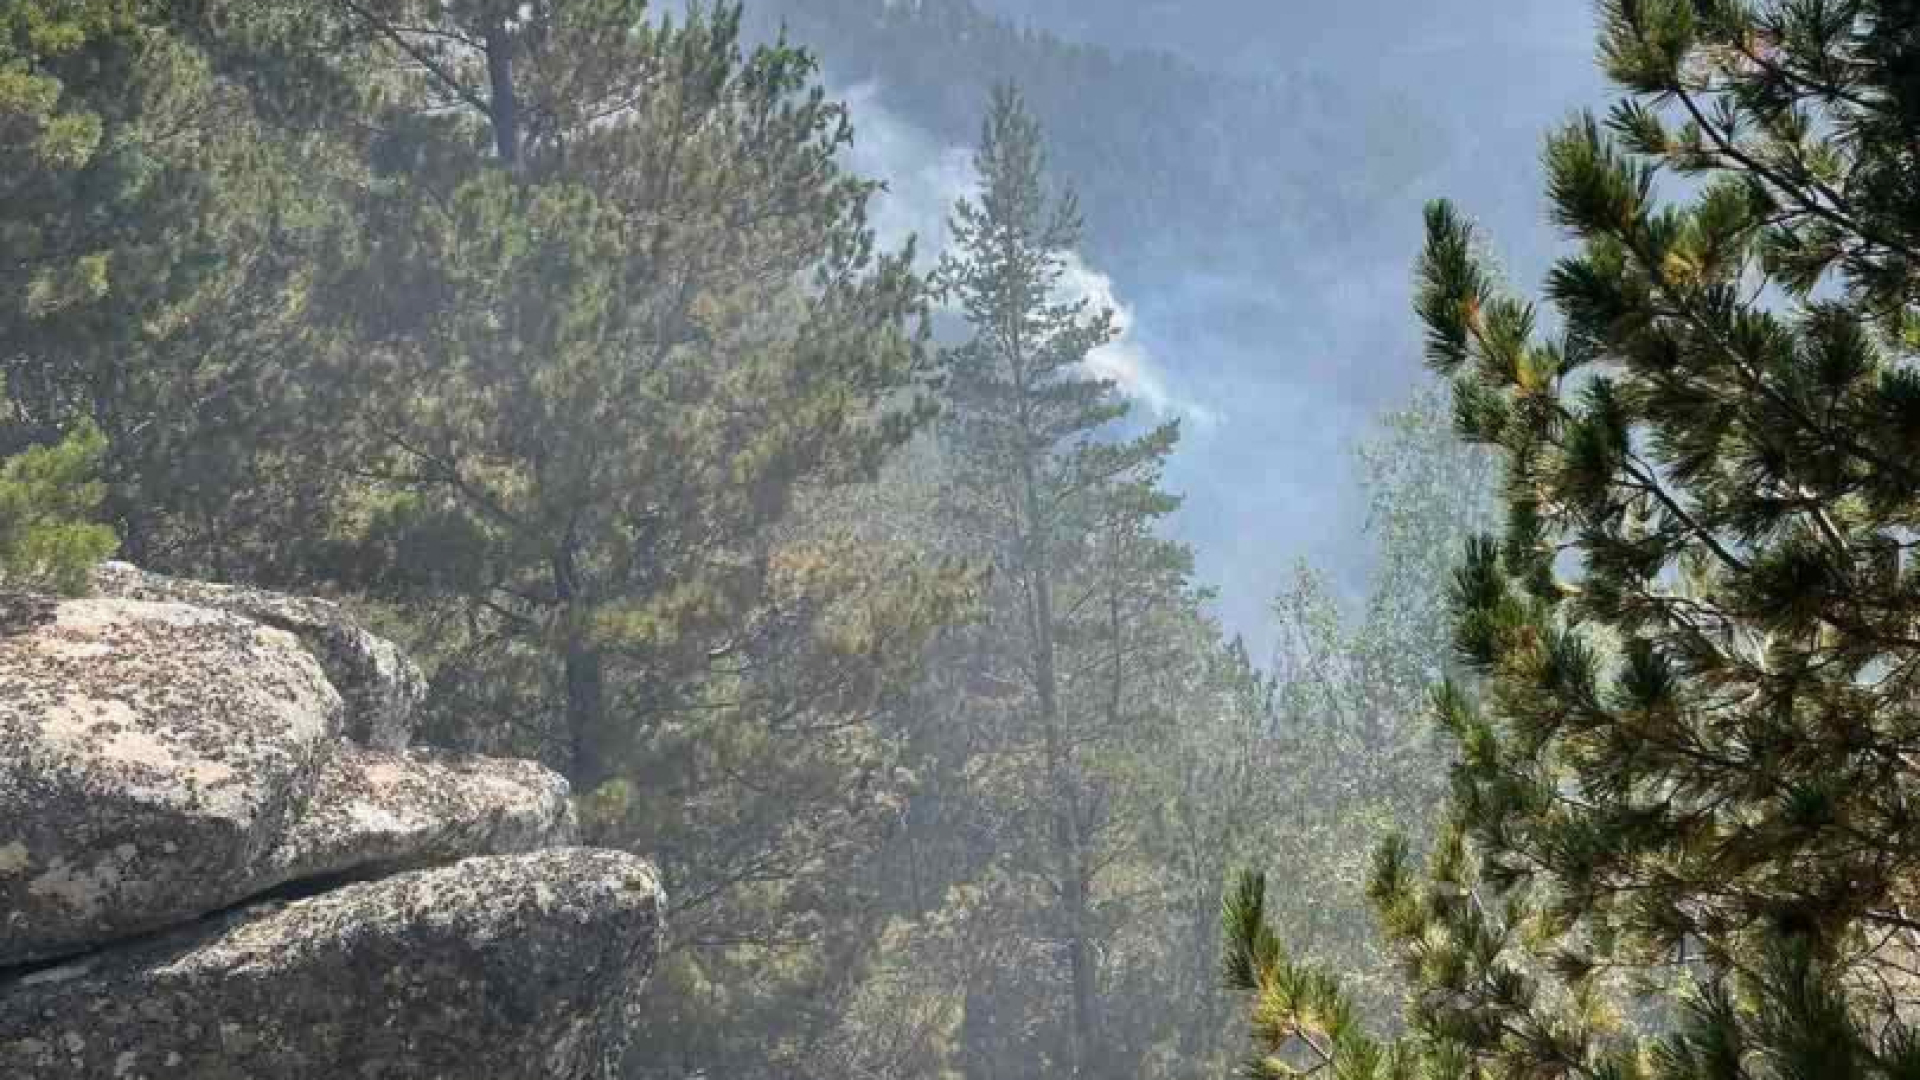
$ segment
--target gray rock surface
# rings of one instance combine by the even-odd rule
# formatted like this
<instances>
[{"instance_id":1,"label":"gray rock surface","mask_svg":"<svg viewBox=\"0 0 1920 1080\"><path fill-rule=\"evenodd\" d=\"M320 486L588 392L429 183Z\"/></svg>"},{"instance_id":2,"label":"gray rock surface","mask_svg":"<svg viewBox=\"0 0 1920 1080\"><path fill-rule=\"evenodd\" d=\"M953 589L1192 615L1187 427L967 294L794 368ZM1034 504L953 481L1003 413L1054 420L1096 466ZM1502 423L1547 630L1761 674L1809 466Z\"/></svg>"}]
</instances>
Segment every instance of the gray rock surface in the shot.
<instances>
[{"instance_id":1,"label":"gray rock surface","mask_svg":"<svg viewBox=\"0 0 1920 1080\"><path fill-rule=\"evenodd\" d=\"M60 602L34 617L0 626L0 966L67 952L211 910L256 891L258 868L303 809L341 725L342 703L315 662L288 633L222 612L176 604L94 599Z\"/></svg>"},{"instance_id":2,"label":"gray rock surface","mask_svg":"<svg viewBox=\"0 0 1920 1080\"><path fill-rule=\"evenodd\" d=\"M0 593L0 1080L345 1080L606 1080L659 945L663 898L652 868L628 854L561 847L575 835L567 784L541 765L404 747L420 677L402 655L330 604L161 578L111 564L98 575L108 596L72 601Z\"/></svg>"},{"instance_id":3,"label":"gray rock surface","mask_svg":"<svg viewBox=\"0 0 1920 1080\"><path fill-rule=\"evenodd\" d=\"M569 786L560 776L532 762L455 755L420 749L393 752L347 747L324 763L307 809L291 821L278 846L262 861L257 889L303 879L345 873L369 876L482 854L509 854L569 844L575 836Z\"/></svg>"},{"instance_id":4,"label":"gray rock surface","mask_svg":"<svg viewBox=\"0 0 1920 1080\"><path fill-rule=\"evenodd\" d=\"M520 852L572 840L568 787L559 776L530 763L411 751L375 751L339 739L343 704L312 656L286 631L210 608L120 599L47 602L39 614L0 627L0 966L64 955L214 911L295 879L352 872L362 876L478 855Z\"/></svg>"},{"instance_id":5,"label":"gray rock surface","mask_svg":"<svg viewBox=\"0 0 1920 1080\"><path fill-rule=\"evenodd\" d=\"M0 1080L279 1080L335 1078L362 1080L584 1080L605 1077L622 1044L633 1002L656 954L663 898L647 863L619 852L563 849L518 856L481 858L328 891L315 897L239 911L68 965L0 979Z\"/></svg>"},{"instance_id":6,"label":"gray rock surface","mask_svg":"<svg viewBox=\"0 0 1920 1080\"><path fill-rule=\"evenodd\" d=\"M348 739L377 749L401 749L408 745L414 730L415 708L425 696L425 681L417 666L392 643L368 632L336 604L314 598L296 597L256 589L173 578L141 570L124 562L108 562L95 569L92 581L94 594L103 598L177 602L236 614L293 633L318 661L347 704L345 729Z\"/></svg>"}]
</instances>

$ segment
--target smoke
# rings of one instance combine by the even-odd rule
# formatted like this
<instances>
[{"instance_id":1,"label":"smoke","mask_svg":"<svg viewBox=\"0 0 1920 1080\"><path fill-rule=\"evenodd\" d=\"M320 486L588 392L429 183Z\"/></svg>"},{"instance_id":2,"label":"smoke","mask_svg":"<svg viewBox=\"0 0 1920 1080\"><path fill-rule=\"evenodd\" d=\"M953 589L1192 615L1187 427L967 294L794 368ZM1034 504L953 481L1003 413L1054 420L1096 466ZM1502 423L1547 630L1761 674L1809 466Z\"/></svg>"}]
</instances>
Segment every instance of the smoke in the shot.
<instances>
[{"instance_id":1,"label":"smoke","mask_svg":"<svg viewBox=\"0 0 1920 1080\"><path fill-rule=\"evenodd\" d=\"M862 83L834 95L848 107L854 120L855 135L844 162L855 175L881 180L887 187L870 205L870 222L882 244L896 248L915 237L923 270L929 269L950 240L946 216L957 201L977 195L979 182L971 163L970 149L940 145L923 130L892 112L879 100L879 89L874 83Z\"/></svg>"},{"instance_id":2,"label":"smoke","mask_svg":"<svg viewBox=\"0 0 1920 1080\"><path fill-rule=\"evenodd\" d=\"M1129 398L1140 403L1156 418L1182 417L1201 430L1212 430L1222 421L1218 412L1175 391L1136 333L1136 309L1118 299L1112 277L1088 265L1078 253L1067 253L1060 286L1063 298L1072 301L1086 300L1095 309L1112 311L1117 335L1113 341L1089 353L1085 366L1093 375L1113 381Z\"/></svg>"},{"instance_id":3,"label":"smoke","mask_svg":"<svg viewBox=\"0 0 1920 1080\"><path fill-rule=\"evenodd\" d=\"M1165 161L1163 183L1198 172L1239 176L1251 185L1277 185L1269 215L1232 225L1259 238L1255 257L1211 256L1206 242L1167 245L1154 220L1131 221L1096 257L1071 260L1066 274L1072 294L1112 308L1122 336L1088 361L1091 372L1114 380L1147 417L1187 419L1165 481L1185 502L1168 528L1194 548L1201 577L1219 588L1214 610L1228 630L1245 635L1258 656L1273 644L1268 605L1302 557L1329 574L1343 605L1357 605L1371 587L1375 550L1354 465L1354 443L1376 431L1377 418L1425 381L1409 271L1420 244L1422 201L1448 195L1481 221L1521 289L1540 281L1560 243L1545 214L1537 150L1541 134L1575 107L1607 99L1591 61L1590 9L1585 2L1364 0L1307 14L1266 0L1135 0L1090 6L1082 0L981 0L983 6L1106 48L1170 49L1210 68L1236 67L1261 78L1300 76L1303 111L1338 105L1338 121L1362 125L1346 139L1320 139L1313 124L1245 128L1220 145L1223 161ZM928 265L949 239L945 219L954 201L975 191L969 152L890 107L884 87L842 78L857 133L848 166L889 186L873 207L875 226L893 244L913 234ZM1314 225L1321 201L1297 197L1300 178L1272 175L1258 166L1275 139L1312 157L1325 190L1364 193L1366 205L1339 211L1339 238ZM1089 94L1086 112L1148 108L1139 102L1103 102ZM953 88L987 100L987 74L977 86ZM833 43L820 42L830 73Z\"/></svg>"},{"instance_id":4,"label":"smoke","mask_svg":"<svg viewBox=\"0 0 1920 1080\"><path fill-rule=\"evenodd\" d=\"M930 269L950 240L948 217L956 202L976 197L980 188L970 149L943 144L884 106L877 85L861 82L838 95L855 118L855 137L845 162L855 174L880 179L887 185L870 206L870 223L882 244L897 247L914 237L922 269ZM1199 430L1211 430L1221 422L1220 413L1177 387L1142 339L1137 308L1120 297L1111 276L1089 264L1079 252L1065 252L1057 299L1061 302L1087 302L1092 309L1112 312L1116 339L1090 353L1084 365L1089 374L1112 381L1120 392L1156 419L1181 418Z\"/></svg>"}]
</instances>

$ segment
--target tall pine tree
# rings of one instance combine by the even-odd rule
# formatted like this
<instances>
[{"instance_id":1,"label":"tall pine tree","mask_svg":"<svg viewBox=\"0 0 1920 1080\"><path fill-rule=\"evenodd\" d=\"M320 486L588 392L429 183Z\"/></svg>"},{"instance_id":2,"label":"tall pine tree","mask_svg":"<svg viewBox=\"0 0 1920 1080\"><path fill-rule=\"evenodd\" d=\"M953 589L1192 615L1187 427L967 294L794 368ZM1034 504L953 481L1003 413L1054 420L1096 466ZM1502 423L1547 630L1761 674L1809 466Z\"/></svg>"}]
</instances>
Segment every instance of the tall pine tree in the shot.
<instances>
[{"instance_id":1,"label":"tall pine tree","mask_svg":"<svg viewBox=\"0 0 1920 1080\"><path fill-rule=\"evenodd\" d=\"M861 939L864 899L846 886L883 829L895 791L886 744L873 731L901 663L944 618L947 590L936 568L833 532L830 515L926 417L918 386L931 364L918 332L923 289L908 252L882 252L865 221L874 184L842 168L851 120L819 87L811 58L784 43L744 48L733 5L699 6L682 22L634 0L595 4L310 0L334 19L343 49L364 49L375 79L362 147L368 179L354 199L362 246L343 253L325 288L326 308L351 346L330 355L344 384L367 387L341 434L358 453L360 527L340 577L380 601L430 669L433 735L461 746L542 756L573 780L589 839L649 853L676 901L676 933L651 982L630 1076L793 1076Z\"/></svg>"},{"instance_id":2,"label":"tall pine tree","mask_svg":"<svg viewBox=\"0 0 1920 1080\"><path fill-rule=\"evenodd\" d=\"M1115 385L1088 372L1088 356L1117 336L1113 314L1064 293L1064 276L1082 227L1073 196L1048 190L1041 133L1013 89L994 92L975 159L981 194L956 206L951 224L953 242L936 275L971 330L971 340L949 354L951 384L943 429L954 473L950 514L966 550L991 568L990 626L974 639L966 663L978 695L967 706L989 719L970 768L983 804L1008 895L1028 895L1044 958L1029 1007L1017 995L982 987L967 1009L965 1036L974 1053L1045 1067L1034 1055L1029 1009L1064 1020L1063 1037L1045 1044L1054 1066L1070 1076L1103 1075L1101 942L1112 914L1097 896L1120 801L1100 758L1143 729L1126 686L1154 661L1154 619L1191 601L1186 551L1156 536L1155 523L1176 505L1159 486L1160 469L1178 434L1172 423L1126 439L1112 430L1128 409Z\"/></svg>"}]
</instances>

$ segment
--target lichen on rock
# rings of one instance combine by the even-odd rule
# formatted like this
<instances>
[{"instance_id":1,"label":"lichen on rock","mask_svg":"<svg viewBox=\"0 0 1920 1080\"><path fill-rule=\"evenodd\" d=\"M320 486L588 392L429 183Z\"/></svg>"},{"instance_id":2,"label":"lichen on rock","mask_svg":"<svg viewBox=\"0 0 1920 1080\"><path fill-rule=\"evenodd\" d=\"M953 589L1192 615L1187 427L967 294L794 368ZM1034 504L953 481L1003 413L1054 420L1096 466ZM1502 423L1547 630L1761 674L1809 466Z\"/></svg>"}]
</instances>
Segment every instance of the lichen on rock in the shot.
<instances>
[{"instance_id":1,"label":"lichen on rock","mask_svg":"<svg viewBox=\"0 0 1920 1080\"><path fill-rule=\"evenodd\" d=\"M262 1080L340 1076L428 1080L582 1080L604 1075L623 1047L631 1007L657 948L663 896L651 867L633 855L584 849L558 849L518 856L481 858L336 889L314 897L244 909L102 956L0 982L0 1080L95 1080L103 1077Z\"/></svg>"},{"instance_id":2,"label":"lichen on rock","mask_svg":"<svg viewBox=\"0 0 1920 1080\"><path fill-rule=\"evenodd\" d=\"M235 614L292 633L317 661L345 701L344 731L349 740L378 749L402 749L410 743L416 722L415 709L425 695L426 683L417 666L393 643L370 633L338 605L315 598L289 596L258 589L188 580L151 573L122 562L102 563L91 577L94 595L107 598L181 603Z\"/></svg>"},{"instance_id":3,"label":"lichen on rock","mask_svg":"<svg viewBox=\"0 0 1920 1080\"><path fill-rule=\"evenodd\" d=\"M311 657L286 633L226 613L176 604L95 599L60 602L53 617L0 640L0 851L0 965L57 955L210 911L256 891L255 869L304 808L341 728L342 702Z\"/></svg>"},{"instance_id":4,"label":"lichen on rock","mask_svg":"<svg viewBox=\"0 0 1920 1080\"><path fill-rule=\"evenodd\" d=\"M79 1077L294 1078L343 1076L585 1080L605 1074L657 947L663 898L651 867L630 854L570 848L575 824L566 781L538 764L406 747L420 675L396 649L323 602L158 577L111 563L96 575L110 595L78 600L9 596L0 605L0 1080Z\"/></svg>"},{"instance_id":5,"label":"lichen on rock","mask_svg":"<svg viewBox=\"0 0 1920 1080\"><path fill-rule=\"evenodd\" d=\"M475 854L505 854L563 845L574 839L574 822L568 784L553 772L530 762L459 755L430 750L378 751L349 746L333 755L322 769L307 810L294 819L276 847L262 863L262 881L273 884L348 872L365 875L432 864Z\"/></svg>"}]
</instances>

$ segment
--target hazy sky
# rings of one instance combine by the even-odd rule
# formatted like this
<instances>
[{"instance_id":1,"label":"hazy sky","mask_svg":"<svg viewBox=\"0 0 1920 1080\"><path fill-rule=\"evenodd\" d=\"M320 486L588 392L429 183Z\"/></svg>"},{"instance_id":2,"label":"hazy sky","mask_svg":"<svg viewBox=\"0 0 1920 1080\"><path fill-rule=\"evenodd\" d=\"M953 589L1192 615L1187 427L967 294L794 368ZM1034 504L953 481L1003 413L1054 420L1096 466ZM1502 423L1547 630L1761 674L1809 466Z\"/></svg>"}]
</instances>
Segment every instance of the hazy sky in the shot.
<instances>
[{"instance_id":1,"label":"hazy sky","mask_svg":"<svg viewBox=\"0 0 1920 1080\"><path fill-rule=\"evenodd\" d=\"M1379 202L1361 230L1332 248L1255 276L1228 267L1190 266L1143 283L1094 265L1074 268L1079 287L1120 310L1128 335L1101 363L1131 389L1145 411L1185 415L1186 437L1169 479L1188 499L1177 529L1197 546L1203 578L1220 589L1223 620L1263 649L1269 637L1264 607L1301 557L1327 568L1350 593L1363 589L1371 546L1354 488L1353 447L1382 411L1403 402L1422 373L1409 293L1424 201L1446 195L1481 220L1516 284L1536 286L1558 241L1543 217L1538 148L1547 129L1583 106L1603 107L1609 98L1594 65L1590 0L975 0L1006 17L1113 49L1167 49L1196 64L1259 75L1318 70L1354 99L1402 100L1438 138L1424 140L1413 179ZM880 209L882 230L937 240L945 207L968 187L967 149L936 141L889 109L886 86L839 87L855 104L857 168L888 179L894 192ZM1325 162L1323 183L1337 186L1368 172L1368 159Z\"/></svg>"}]
</instances>

